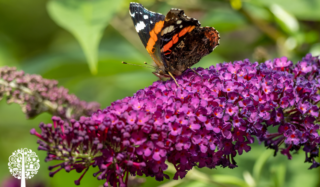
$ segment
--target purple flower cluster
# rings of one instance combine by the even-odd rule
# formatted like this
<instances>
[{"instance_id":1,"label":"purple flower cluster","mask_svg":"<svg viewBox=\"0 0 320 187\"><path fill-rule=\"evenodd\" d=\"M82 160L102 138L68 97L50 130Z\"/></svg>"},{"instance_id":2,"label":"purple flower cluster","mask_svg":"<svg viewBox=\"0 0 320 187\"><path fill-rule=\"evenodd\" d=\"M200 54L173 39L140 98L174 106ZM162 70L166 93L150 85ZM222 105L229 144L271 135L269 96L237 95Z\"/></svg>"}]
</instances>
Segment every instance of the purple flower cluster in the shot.
<instances>
[{"instance_id":1,"label":"purple flower cluster","mask_svg":"<svg viewBox=\"0 0 320 187\"><path fill-rule=\"evenodd\" d=\"M68 94L68 90L62 87L58 87L58 82L54 80L43 79L40 75L32 75L26 74L22 71L18 71L14 68L8 67L2 67L0 70L0 101L5 95L8 103L17 103L21 105L23 111L29 119L41 113L46 112L59 116L64 119L79 119L81 115L90 116L94 112L100 108L99 104L95 102L88 103L84 101L79 100L75 95Z\"/></svg>"},{"instance_id":2,"label":"purple flower cluster","mask_svg":"<svg viewBox=\"0 0 320 187\"><path fill-rule=\"evenodd\" d=\"M188 69L182 76L176 78L180 88L171 80L164 82L157 81L147 88L138 91L133 97L129 97L116 101L105 109L97 111L90 117L83 117L78 121L65 122L57 117L53 118L53 124L40 124L41 134L37 133L34 129L30 131L41 139L39 149L49 152L46 161L55 160L63 160L64 162L51 168L57 168L51 175L63 169L67 171L74 170L81 172L91 166L98 166L99 170L95 175L100 180L106 180L104 186L126 186L129 174L151 176L160 181L164 178L170 178L164 172L167 168L166 161L172 163L176 170L174 179L183 178L189 170L195 166L213 168L219 166L232 168L237 167L234 157L250 150L255 137L260 141L264 141L266 146L277 151L281 148L281 153L291 158L290 152L302 148L306 153L306 161L312 163L311 169L319 165L314 158L318 153L319 136L317 132L319 128L319 109L317 105L320 100L319 90L320 86L320 65L319 58L308 55L295 66L285 57L262 63L251 63L247 60L225 63L212 66L207 69L199 68L195 70L199 75ZM278 127L278 132L272 133L267 132L269 126ZM75 183L79 184L85 172Z\"/></svg>"},{"instance_id":3,"label":"purple flower cluster","mask_svg":"<svg viewBox=\"0 0 320 187\"><path fill-rule=\"evenodd\" d=\"M281 154L286 155L289 159L293 159L289 151L298 151L302 146L306 156L305 161L312 163L309 169L311 169L319 166L320 164L314 158L319 156L319 148L320 138L318 133L320 118L318 105L320 100L320 62L319 57L314 57L310 54L307 54L302 60L302 61L293 66L291 61L284 57L275 60L274 62L268 61L264 64L266 68L274 70L284 71L289 73L294 77L292 82L285 81L280 87L284 88L287 93L278 98L278 103L280 104L275 112L271 113L271 121L270 125L278 126L278 133L266 133L264 139L265 144L267 147L275 150L275 154L277 153L281 144L285 143L285 148L281 148Z\"/></svg>"}]
</instances>

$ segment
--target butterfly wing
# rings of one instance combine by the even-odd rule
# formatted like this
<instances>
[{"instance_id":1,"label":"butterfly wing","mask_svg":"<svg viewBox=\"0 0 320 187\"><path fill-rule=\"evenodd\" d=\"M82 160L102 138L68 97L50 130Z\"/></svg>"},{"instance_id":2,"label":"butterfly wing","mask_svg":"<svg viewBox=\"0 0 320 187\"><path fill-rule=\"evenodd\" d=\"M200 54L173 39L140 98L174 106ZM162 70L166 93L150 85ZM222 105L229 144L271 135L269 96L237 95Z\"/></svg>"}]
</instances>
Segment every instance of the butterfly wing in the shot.
<instances>
[{"instance_id":1,"label":"butterfly wing","mask_svg":"<svg viewBox=\"0 0 320 187\"><path fill-rule=\"evenodd\" d=\"M170 72L174 75L180 75L187 69L198 62L202 57L210 53L219 43L219 34L214 28L210 27L200 27L201 25L198 20L189 17L185 15L183 10L179 9L172 9L166 14L164 25L161 34L160 44L161 60L162 60L166 70L166 72Z\"/></svg>"},{"instance_id":2,"label":"butterfly wing","mask_svg":"<svg viewBox=\"0 0 320 187\"><path fill-rule=\"evenodd\" d=\"M156 13L148 10L138 3L130 3L130 5L129 12L134 24L136 30L143 44L150 55L151 56L158 67L163 67L160 56L160 33L163 27L164 23L165 16L159 13Z\"/></svg>"},{"instance_id":3,"label":"butterfly wing","mask_svg":"<svg viewBox=\"0 0 320 187\"><path fill-rule=\"evenodd\" d=\"M185 37L187 33L192 31L195 27L199 27L200 25L199 21L193 18L188 17L185 15L183 10L179 9L171 9L167 14L165 18L165 23L163 29L161 33L161 37L160 44L161 52L163 52L165 57L170 58L170 55L173 48Z\"/></svg>"}]
</instances>

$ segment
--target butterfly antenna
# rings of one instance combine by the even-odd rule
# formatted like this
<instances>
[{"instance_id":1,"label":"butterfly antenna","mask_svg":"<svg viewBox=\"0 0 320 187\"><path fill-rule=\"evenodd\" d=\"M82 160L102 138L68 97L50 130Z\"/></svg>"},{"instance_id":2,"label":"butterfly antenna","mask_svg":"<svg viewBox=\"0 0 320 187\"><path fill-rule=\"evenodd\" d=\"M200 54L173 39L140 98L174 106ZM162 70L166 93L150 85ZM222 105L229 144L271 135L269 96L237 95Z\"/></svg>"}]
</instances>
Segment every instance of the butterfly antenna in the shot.
<instances>
[{"instance_id":1,"label":"butterfly antenna","mask_svg":"<svg viewBox=\"0 0 320 187\"><path fill-rule=\"evenodd\" d=\"M128 63L126 62L122 62L122 64L125 64L137 66L149 68L153 68L152 69L155 67L148 64L145 62L143 63L146 65L141 65Z\"/></svg>"},{"instance_id":2,"label":"butterfly antenna","mask_svg":"<svg viewBox=\"0 0 320 187\"><path fill-rule=\"evenodd\" d=\"M144 64L150 67L155 68L155 66L153 65L151 65L146 62L144 62Z\"/></svg>"}]
</instances>

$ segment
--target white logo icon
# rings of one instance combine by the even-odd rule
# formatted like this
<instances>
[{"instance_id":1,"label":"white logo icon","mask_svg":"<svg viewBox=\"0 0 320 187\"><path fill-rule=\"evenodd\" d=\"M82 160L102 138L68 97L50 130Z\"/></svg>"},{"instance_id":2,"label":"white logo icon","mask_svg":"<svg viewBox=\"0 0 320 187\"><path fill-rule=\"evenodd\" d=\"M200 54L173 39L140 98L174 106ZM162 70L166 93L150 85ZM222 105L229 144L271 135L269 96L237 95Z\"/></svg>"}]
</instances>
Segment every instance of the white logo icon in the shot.
<instances>
[{"instance_id":1,"label":"white logo icon","mask_svg":"<svg viewBox=\"0 0 320 187\"><path fill-rule=\"evenodd\" d=\"M21 187L25 187L25 179L30 179L36 174L37 174L39 167L40 169L39 159L35 152L34 151L33 153L31 149L23 148L25 149L19 149L14 152L13 153L9 158L9 162L8 164L10 172L15 178L21 179Z\"/></svg>"}]
</instances>

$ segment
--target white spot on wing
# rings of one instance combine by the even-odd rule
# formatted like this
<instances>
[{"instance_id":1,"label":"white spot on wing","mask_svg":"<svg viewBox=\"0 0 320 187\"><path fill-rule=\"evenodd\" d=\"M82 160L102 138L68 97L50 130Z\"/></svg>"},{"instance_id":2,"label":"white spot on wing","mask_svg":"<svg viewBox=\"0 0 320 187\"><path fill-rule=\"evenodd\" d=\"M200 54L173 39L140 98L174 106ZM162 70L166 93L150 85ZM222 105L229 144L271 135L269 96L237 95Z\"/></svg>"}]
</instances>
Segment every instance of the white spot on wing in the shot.
<instances>
[{"instance_id":1,"label":"white spot on wing","mask_svg":"<svg viewBox=\"0 0 320 187\"><path fill-rule=\"evenodd\" d=\"M168 27L167 27L163 29L161 33L161 35L163 35L167 33Z\"/></svg>"},{"instance_id":2,"label":"white spot on wing","mask_svg":"<svg viewBox=\"0 0 320 187\"><path fill-rule=\"evenodd\" d=\"M184 27L182 26L184 25L180 25L180 28Z\"/></svg>"},{"instance_id":3,"label":"white spot on wing","mask_svg":"<svg viewBox=\"0 0 320 187\"><path fill-rule=\"evenodd\" d=\"M135 15L134 11L132 14L129 9L129 13L131 17L134 17Z\"/></svg>"},{"instance_id":4,"label":"white spot on wing","mask_svg":"<svg viewBox=\"0 0 320 187\"><path fill-rule=\"evenodd\" d=\"M174 26L172 25L168 27L167 27L162 31L161 35L163 35L173 31L174 30Z\"/></svg>"},{"instance_id":5,"label":"white spot on wing","mask_svg":"<svg viewBox=\"0 0 320 187\"><path fill-rule=\"evenodd\" d=\"M139 32L145 28L146 26L144 22L142 21L141 21L138 23L137 24L135 27L136 31Z\"/></svg>"},{"instance_id":6,"label":"white spot on wing","mask_svg":"<svg viewBox=\"0 0 320 187\"><path fill-rule=\"evenodd\" d=\"M151 24L153 24L153 21L150 21Z\"/></svg>"},{"instance_id":7,"label":"white spot on wing","mask_svg":"<svg viewBox=\"0 0 320 187\"><path fill-rule=\"evenodd\" d=\"M168 31L168 32L172 32L174 30L174 26L173 25L169 26Z\"/></svg>"},{"instance_id":8,"label":"white spot on wing","mask_svg":"<svg viewBox=\"0 0 320 187\"><path fill-rule=\"evenodd\" d=\"M142 12L139 13L142 14Z\"/></svg>"},{"instance_id":9,"label":"white spot on wing","mask_svg":"<svg viewBox=\"0 0 320 187\"><path fill-rule=\"evenodd\" d=\"M181 24L182 22L183 21L179 20L175 23L177 24Z\"/></svg>"},{"instance_id":10,"label":"white spot on wing","mask_svg":"<svg viewBox=\"0 0 320 187\"><path fill-rule=\"evenodd\" d=\"M144 17L143 15L144 19L148 19L148 15L144 15Z\"/></svg>"}]
</instances>

